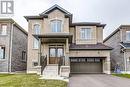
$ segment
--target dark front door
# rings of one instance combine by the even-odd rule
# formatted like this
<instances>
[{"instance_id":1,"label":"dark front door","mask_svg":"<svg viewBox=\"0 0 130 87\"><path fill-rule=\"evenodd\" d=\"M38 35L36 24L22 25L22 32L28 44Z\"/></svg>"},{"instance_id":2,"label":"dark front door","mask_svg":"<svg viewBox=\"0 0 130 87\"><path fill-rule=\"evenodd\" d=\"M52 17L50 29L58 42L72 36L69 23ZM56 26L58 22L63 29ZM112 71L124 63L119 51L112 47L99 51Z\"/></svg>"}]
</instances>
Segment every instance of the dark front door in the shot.
<instances>
[{"instance_id":1,"label":"dark front door","mask_svg":"<svg viewBox=\"0 0 130 87\"><path fill-rule=\"evenodd\" d=\"M49 50L49 64L58 64L59 60L63 55L63 48L61 47L50 47Z\"/></svg>"}]
</instances>

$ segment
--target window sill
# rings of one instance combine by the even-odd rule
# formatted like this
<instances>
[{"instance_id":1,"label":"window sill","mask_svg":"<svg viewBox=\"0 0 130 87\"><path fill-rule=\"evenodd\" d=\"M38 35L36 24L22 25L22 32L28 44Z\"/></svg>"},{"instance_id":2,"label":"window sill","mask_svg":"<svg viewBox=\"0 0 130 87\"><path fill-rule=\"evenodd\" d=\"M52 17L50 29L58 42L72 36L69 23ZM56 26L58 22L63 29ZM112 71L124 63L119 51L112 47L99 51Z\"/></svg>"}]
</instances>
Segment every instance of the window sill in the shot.
<instances>
[{"instance_id":1,"label":"window sill","mask_svg":"<svg viewBox=\"0 0 130 87\"><path fill-rule=\"evenodd\" d=\"M94 39L78 39L81 41L89 41Z\"/></svg>"},{"instance_id":2,"label":"window sill","mask_svg":"<svg viewBox=\"0 0 130 87\"><path fill-rule=\"evenodd\" d=\"M0 61L6 61L6 59L0 59Z\"/></svg>"},{"instance_id":3,"label":"window sill","mask_svg":"<svg viewBox=\"0 0 130 87\"><path fill-rule=\"evenodd\" d=\"M32 50L39 50L37 48L33 48Z\"/></svg>"}]
</instances>

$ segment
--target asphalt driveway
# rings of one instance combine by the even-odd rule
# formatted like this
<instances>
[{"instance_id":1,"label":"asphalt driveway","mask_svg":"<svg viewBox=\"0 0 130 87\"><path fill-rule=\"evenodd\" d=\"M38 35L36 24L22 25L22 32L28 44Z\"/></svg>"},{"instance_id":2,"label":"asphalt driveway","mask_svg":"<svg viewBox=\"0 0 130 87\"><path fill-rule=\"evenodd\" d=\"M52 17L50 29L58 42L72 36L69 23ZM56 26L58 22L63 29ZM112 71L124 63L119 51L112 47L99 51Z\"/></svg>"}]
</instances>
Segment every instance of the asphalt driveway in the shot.
<instances>
[{"instance_id":1,"label":"asphalt driveway","mask_svg":"<svg viewBox=\"0 0 130 87\"><path fill-rule=\"evenodd\" d=\"M72 75L69 80L70 80L69 85L68 83L68 87L130 87L130 79L118 77L110 75L100 74L81 74L83 75L79 74L75 75L77 74L73 75Z\"/></svg>"}]
</instances>

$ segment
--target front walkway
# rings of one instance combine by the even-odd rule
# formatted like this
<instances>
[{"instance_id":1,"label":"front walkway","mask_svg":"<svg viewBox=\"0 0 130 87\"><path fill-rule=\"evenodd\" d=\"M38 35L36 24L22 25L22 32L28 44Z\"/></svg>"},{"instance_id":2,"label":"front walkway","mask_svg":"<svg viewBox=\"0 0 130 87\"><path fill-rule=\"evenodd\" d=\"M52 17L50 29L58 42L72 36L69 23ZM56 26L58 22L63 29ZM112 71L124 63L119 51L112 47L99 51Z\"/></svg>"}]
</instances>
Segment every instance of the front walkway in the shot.
<instances>
[{"instance_id":1,"label":"front walkway","mask_svg":"<svg viewBox=\"0 0 130 87\"><path fill-rule=\"evenodd\" d=\"M130 79L118 77L109 75L101 74L78 74L76 75L77 74L73 75L70 77L70 81L68 85L68 87L130 87Z\"/></svg>"}]
</instances>

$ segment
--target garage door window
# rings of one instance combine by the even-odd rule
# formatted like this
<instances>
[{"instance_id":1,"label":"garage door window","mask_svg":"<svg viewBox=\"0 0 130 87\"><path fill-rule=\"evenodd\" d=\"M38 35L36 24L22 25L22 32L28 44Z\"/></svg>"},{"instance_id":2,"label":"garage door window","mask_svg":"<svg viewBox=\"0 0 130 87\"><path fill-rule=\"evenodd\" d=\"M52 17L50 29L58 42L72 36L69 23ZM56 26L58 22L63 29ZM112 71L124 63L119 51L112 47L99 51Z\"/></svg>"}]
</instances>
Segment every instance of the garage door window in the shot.
<instances>
[{"instance_id":1,"label":"garage door window","mask_svg":"<svg viewBox=\"0 0 130 87\"><path fill-rule=\"evenodd\" d=\"M100 59L95 59L95 62L100 62Z\"/></svg>"},{"instance_id":2,"label":"garage door window","mask_svg":"<svg viewBox=\"0 0 130 87\"><path fill-rule=\"evenodd\" d=\"M78 62L78 59L71 59L71 62Z\"/></svg>"},{"instance_id":3,"label":"garage door window","mask_svg":"<svg viewBox=\"0 0 130 87\"><path fill-rule=\"evenodd\" d=\"M86 62L86 59L82 58L83 59L79 59L79 62Z\"/></svg>"},{"instance_id":4,"label":"garage door window","mask_svg":"<svg viewBox=\"0 0 130 87\"><path fill-rule=\"evenodd\" d=\"M89 58L88 57L87 62L94 62L94 58Z\"/></svg>"},{"instance_id":5,"label":"garage door window","mask_svg":"<svg viewBox=\"0 0 130 87\"><path fill-rule=\"evenodd\" d=\"M69 61L74 62L91 62L89 63L94 62L101 62L101 59L99 58L71 58L71 60Z\"/></svg>"}]
</instances>

